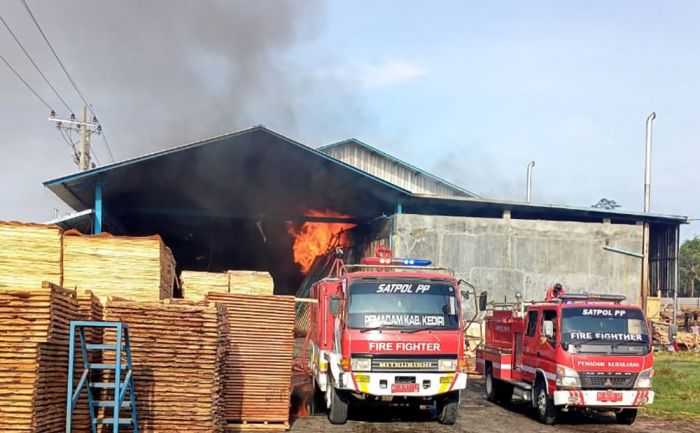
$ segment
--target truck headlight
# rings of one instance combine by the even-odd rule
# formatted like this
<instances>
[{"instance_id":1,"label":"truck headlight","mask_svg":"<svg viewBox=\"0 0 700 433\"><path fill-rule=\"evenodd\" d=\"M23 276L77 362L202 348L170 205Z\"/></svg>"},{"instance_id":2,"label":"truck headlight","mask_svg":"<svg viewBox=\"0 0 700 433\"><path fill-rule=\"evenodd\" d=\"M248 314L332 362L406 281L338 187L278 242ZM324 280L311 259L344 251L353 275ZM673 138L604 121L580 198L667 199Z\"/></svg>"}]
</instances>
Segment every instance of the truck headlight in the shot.
<instances>
[{"instance_id":1,"label":"truck headlight","mask_svg":"<svg viewBox=\"0 0 700 433\"><path fill-rule=\"evenodd\" d=\"M652 388L652 379L654 375L654 371L652 367L652 369L648 369L641 372L638 374L635 384L635 388Z\"/></svg>"},{"instance_id":2,"label":"truck headlight","mask_svg":"<svg viewBox=\"0 0 700 433\"><path fill-rule=\"evenodd\" d=\"M371 358L352 358L351 361L351 369L354 371L371 371Z\"/></svg>"},{"instance_id":3,"label":"truck headlight","mask_svg":"<svg viewBox=\"0 0 700 433\"><path fill-rule=\"evenodd\" d=\"M441 372L453 372L457 370L458 362L456 359L442 359L438 360L438 370Z\"/></svg>"},{"instance_id":4,"label":"truck headlight","mask_svg":"<svg viewBox=\"0 0 700 433\"><path fill-rule=\"evenodd\" d=\"M558 387L571 388L580 388L581 384L580 379L578 374L575 370L561 365L557 365L556 384Z\"/></svg>"}]
</instances>

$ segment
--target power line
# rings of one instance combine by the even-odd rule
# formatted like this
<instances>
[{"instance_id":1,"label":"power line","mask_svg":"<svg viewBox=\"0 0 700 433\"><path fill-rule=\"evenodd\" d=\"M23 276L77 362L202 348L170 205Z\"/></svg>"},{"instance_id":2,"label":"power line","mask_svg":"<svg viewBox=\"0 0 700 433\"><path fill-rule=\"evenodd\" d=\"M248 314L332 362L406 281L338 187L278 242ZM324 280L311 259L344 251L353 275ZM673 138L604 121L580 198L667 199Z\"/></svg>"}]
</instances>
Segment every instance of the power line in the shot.
<instances>
[{"instance_id":1,"label":"power line","mask_svg":"<svg viewBox=\"0 0 700 433\"><path fill-rule=\"evenodd\" d=\"M7 66L25 85L49 110L53 110L51 106L40 96L22 76L13 68L5 58L5 57L0 54L0 58Z\"/></svg>"},{"instance_id":2,"label":"power line","mask_svg":"<svg viewBox=\"0 0 700 433\"><path fill-rule=\"evenodd\" d=\"M109 155L112 162L116 161L115 160L113 156L112 152L106 137L104 130L102 132L101 130L101 135L104 141L104 143Z\"/></svg>"},{"instance_id":3,"label":"power line","mask_svg":"<svg viewBox=\"0 0 700 433\"><path fill-rule=\"evenodd\" d=\"M27 12L37 28L59 64L69 81L87 108L92 114L94 119L97 119L96 114L91 105L87 100L70 74L51 43L41 27L38 21L31 10L26 0L20 0L24 6ZM97 131L102 134L105 145L112 161L115 161L110 147L105 136L99 125ZM100 162L95 158L98 163ZM82 121L86 123L86 120Z\"/></svg>"},{"instance_id":4,"label":"power line","mask_svg":"<svg viewBox=\"0 0 700 433\"><path fill-rule=\"evenodd\" d=\"M66 102L50 82L46 76L41 70L37 64L28 52L2 16L0 16L0 19L8 31L34 67L54 93L63 104L69 112L73 112L71 109Z\"/></svg>"},{"instance_id":5,"label":"power line","mask_svg":"<svg viewBox=\"0 0 700 433\"><path fill-rule=\"evenodd\" d=\"M29 15L39 31L52 52L54 56L69 80L73 87L76 91L82 100L89 109L93 116L96 116L90 105L67 70L67 69L63 63L44 32L28 5L26 0L20 0L23 4Z\"/></svg>"}]
</instances>

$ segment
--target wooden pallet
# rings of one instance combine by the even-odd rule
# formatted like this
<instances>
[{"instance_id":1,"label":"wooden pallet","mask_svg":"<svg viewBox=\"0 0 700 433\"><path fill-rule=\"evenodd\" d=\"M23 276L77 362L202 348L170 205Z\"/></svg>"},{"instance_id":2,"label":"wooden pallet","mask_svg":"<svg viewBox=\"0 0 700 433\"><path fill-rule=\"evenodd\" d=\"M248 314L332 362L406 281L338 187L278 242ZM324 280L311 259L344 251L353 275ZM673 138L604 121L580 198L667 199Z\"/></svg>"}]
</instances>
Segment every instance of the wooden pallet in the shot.
<instances>
[{"instance_id":1,"label":"wooden pallet","mask_svg":"<svg viewBox=\"0 0 700 433\"><path fill-rule=\"evenodd\" d=\"M250 421L244 420L246 421L231 422L227 423L224 429L226 433L239 433L237 432L246 433L269 432L280 432L289 430L289 423L287 422Z\"/></svg>"}]
</instances>

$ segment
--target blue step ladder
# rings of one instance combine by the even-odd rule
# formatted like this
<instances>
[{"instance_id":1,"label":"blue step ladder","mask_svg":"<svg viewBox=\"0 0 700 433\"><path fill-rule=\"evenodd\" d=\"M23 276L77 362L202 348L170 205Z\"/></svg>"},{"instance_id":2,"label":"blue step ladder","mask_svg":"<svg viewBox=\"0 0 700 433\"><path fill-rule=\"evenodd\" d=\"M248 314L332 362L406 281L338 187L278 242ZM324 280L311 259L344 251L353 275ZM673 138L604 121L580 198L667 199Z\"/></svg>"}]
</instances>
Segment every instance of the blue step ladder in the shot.
<instances>
[{"instance_id":1,"label":"blue step ladder","mask_svg":"<svg viewBox=\"0 0 700 433\"><path fill-rule=\"evenodd\" d=\"M66 413L66 433L72 433L73 413L83 390L86 392L92 433L97 433L98 424L112 425L112 433L119 433L120 427L130 427L134 433L138 433L138 425L128 329L127 325L119 322L71 321L70 327L69 360ZM117 335L114 344L92 344L87 342L85 332L89 329L103 331L112 330ZM79 336L83 368L78 384L74 386L75 369L76 337ZM102 352L101 363L92 363L89 353ZM113 381L102 381L104 371L113 371ZM121 414L123 410L129 412L129 416L124 418ZM113 363L106 363L108 359L114 359ZM112 414L107 414L111 408Z\"/></svg>"}]
</instances>

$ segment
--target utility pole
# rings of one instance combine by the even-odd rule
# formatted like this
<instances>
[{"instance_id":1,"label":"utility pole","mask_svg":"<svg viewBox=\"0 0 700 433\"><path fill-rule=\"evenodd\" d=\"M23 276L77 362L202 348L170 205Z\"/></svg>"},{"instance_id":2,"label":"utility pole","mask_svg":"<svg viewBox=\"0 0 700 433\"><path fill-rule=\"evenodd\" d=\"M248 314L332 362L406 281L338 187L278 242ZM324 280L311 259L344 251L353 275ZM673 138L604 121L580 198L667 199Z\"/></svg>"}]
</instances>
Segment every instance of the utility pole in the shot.
<instances>
[{"instance_id":1,"label":"utility pole","mask_svg":"<svg viewBox=\"0 0 700 433\"><path fill-rule=\"evenodd\" d=\"M78 125L80 131L81 153L80 151L79 169L82 171L87 171L90 167L90 140L88 132L87 121L87 110L84 104L81 111L81 119L82 125Z\"/></svg>"},{"instance_id":2,"label":"utility pole","mask_svg":"<svg viewBox=\"0 0 700 433\"><path fill-rule=\"evenodd\" d=\"M94 133L101 134L102 130L101 126L98 122L97 118L93 116L92 121L88 123L87 112L87 108L84 104L81 111L81 117L80 122L76 120L75 114L71 114L69 119L63 119L56 117L56 113L52 111L48 120L56 123L56 125L63 137L73 149L73 155L74 161L82 172L91 169L91 150L90 146L91 136ZM74 131L78 135L79 143L73 141L73 135ZM80 148L75 147L80 143Z\"/></svg>"}]
</instances>

